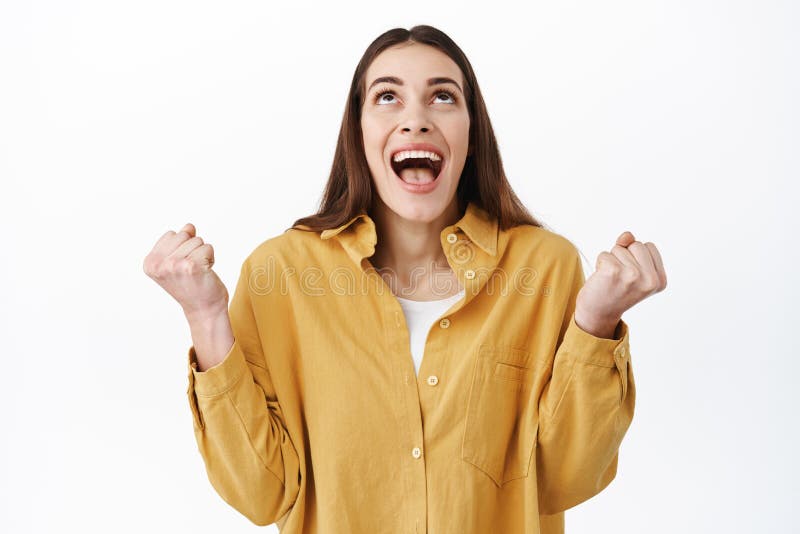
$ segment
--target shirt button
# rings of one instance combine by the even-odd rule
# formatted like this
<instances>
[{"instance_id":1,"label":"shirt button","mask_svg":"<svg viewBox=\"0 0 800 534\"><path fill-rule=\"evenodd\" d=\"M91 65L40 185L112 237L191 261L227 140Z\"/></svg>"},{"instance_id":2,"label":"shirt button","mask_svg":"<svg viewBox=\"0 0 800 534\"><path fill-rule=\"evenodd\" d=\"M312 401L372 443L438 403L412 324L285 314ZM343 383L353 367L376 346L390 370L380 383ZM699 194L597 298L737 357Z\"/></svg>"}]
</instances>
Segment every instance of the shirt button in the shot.
<instances>
[{"instance_id":1,"label":"shirt button","mask_svg":"<svg viewBox=\"0 0 800 534\"><path fill-rule=\"evenodd\" d=\"M421 454L421 452L420 448L416 447L412 449L412 456L415 458L420 458Z\"/></svg>"},{"instance_id":2,"label":"shirt button","mask_svg":"<svg viewBox=\"0 0 800 534\"><path fill-rule=\"evenodd\" d=\"M427 383L432 386L434 386L438 384L438 377L434 375L432 375L427 378Z\"/></svg>"},{"instance_id":3,"label":"shirt button","mask_svg":"<svg viewBox=\"0 0 800 534\"><path fill-rule=\"evenodd\" d=\"M458 238L456 234L454 233L449 233L446 238L449 243L454 243L456 242Z\"/></svg>"},{"instance_id":4,"label":"shirt button","mask_svg":"<svg viewBox=\"0 0 800 534\"><path fill-rule=\"evenodd\" d=\"M450 321L448 318L444 318L442 319L441 319L439 324L441 328L445 329L449 327L450 325Z\"/></svg>"},{"instance_id":5,"label":"shirt button","mask_svg":"<svg viewBox=\"0 0 800 534\"><path fill-rule=\"evenodd\" d=\"M465 277L468 279L474 279L475 277L475 271L473 270L469 270L465 271Z\"/></svg>"}]
</instances>

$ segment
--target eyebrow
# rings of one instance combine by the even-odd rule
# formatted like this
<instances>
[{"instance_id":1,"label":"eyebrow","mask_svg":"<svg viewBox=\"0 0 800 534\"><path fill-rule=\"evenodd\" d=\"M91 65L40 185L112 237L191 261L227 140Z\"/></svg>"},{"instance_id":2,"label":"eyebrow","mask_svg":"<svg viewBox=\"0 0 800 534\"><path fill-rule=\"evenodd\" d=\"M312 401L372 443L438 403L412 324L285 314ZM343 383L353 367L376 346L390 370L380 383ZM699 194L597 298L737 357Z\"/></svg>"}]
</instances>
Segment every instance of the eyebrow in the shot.
<instances>
[{"instance_id":1,"label":"eyebrow","mask_svg":"<svg viewBox=\"0 0 800 534\"><path fill-rule=\"evenodd\" d=\"M463 95L463 91L458 83L452 79L447 77L434 77L427 80L427 85L430 86L444 84L452 84L456 86ZM369 86L368 91L375 85L382 82L395 84L401 86L405 84L402 79L392 76L377 77Z\"/></svg>"}]
</instances>

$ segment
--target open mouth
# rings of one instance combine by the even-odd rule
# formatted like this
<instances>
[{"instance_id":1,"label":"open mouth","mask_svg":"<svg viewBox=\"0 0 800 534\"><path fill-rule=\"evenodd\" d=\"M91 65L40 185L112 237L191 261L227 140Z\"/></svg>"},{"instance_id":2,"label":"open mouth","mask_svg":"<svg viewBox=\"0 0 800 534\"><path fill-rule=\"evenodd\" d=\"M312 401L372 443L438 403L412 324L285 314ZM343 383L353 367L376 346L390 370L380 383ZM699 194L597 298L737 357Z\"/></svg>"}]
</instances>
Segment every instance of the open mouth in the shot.
<instances>
[{"instance_id":1,"label":"open mouth","mask_svg":"<svg viewBox=\"0 0 800 534\"><path fill-rule=\"evenodd\" d=\"M405 182L410 184L421 185L434 182L440 175L443 165L443 159L436 160L426 157L412 158L404 158L400 161L392 160L391 165L393 170L398 177Z\"/></svg>"}]
</instances>

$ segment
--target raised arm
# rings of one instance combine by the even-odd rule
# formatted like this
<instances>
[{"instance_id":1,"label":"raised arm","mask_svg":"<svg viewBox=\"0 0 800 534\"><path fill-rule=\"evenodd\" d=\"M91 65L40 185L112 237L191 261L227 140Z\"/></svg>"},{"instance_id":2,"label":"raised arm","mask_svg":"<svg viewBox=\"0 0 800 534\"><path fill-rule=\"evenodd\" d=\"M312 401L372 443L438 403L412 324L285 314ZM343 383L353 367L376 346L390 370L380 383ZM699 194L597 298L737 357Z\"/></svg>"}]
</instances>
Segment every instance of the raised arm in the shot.
<instances>
[{"instance_id":1,"label":"raised arm","mask_svg":"<svg viewBox=\"0 0 800 534\"><path fill-rule=\"evenodd\" d=\"M297 497L300 481L299 457L287 431L282 411L267 367L253 310L248 282L250 274L245 260L229 310L229 318L234 336L233 344L221 362L203 371L197 370L197 356L194 344L189 350L189 385L187 393L194 420L194 433L211 484L224 500L257 525L273 524L290 509Z\"/></svg>"},{"instance_id":2,"label":"raised arm","mask_svg":"<svg viewBox=\"0 0 800 534\"><path fill-rule=\"evenodd\" d=\"M612 339L599 338L581 329L575 322L575 305L577 294L585 282L580 258L576 250L569 300L565 310L551 376L543 391L539 404L539 422L536 457L540 513L549 515L563 511L585 501L603 490L616 475L619 446L633 418L635 399L635 387L630 359L628 327L620 318Z\"/></svg>"},{"instance_id":3,"label":"raised arm","mask_svg":"<svg viewBox=\"0 0 800 534\"><path fill-rule=\"evenodd\" d=\"M228 308L228 291L212 268L214 261L213 248L196 235L194 226L189 223L178 232L168 231L157 242L144 261L144 271L180 303L189 324L193 343L189 350L189 382L187 393L196 441L211 484L225 501L257 525L266 525L276 522L293 506L299 492L300 472L298 455L286 429L285 421L265 360L250 293L248 260L243 263L235 293Z\"/></svg>"},{"instance_id":4,"label":"raised arm","mask_svg":"<svg viewBox=\"0 0 800 534\"><path fill-rule=\"evenodd\" d=\"M629 347L628 325L620 318L624 312L642 300L665 289L667 284L666 272L659 251L653 243L636 241L632 233L627 231L619 236L610 252L604 251L598 255L595 272L586 281L577 249L574 254L569 298L564 313L550 379L543 390L539 406L540 423L537 438L537 467L540 512L547 515L561 512L594 496L607 486L616 475L619 446L632 421L635 403L635 387Z\"/></svg>"}]
</instances>

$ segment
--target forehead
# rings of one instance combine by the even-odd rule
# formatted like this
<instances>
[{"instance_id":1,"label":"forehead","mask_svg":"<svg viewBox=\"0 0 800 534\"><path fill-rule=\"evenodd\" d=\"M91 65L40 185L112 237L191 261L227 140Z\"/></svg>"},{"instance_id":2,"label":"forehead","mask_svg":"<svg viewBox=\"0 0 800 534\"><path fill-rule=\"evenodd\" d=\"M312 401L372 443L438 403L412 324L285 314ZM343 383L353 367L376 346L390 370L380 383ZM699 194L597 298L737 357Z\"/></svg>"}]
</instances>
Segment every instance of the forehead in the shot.
<instances>
[{"instance_id":1,"label":"forehead","mask_svg":"<svg viewBox=\"0 0 800 534\"><path fill-rule=\"evenodd\" d=\"M461 71L454 61L443 52L434 47L418 43L412 43L392 46L383 51L375 58L366 71L365 82L368 87L375 78L383 76L395 76L403 80L406 84L423 85L428 78L438 76L449 77L457 81L463 86L463 79Z\"/></svg>"}]
</instances>

